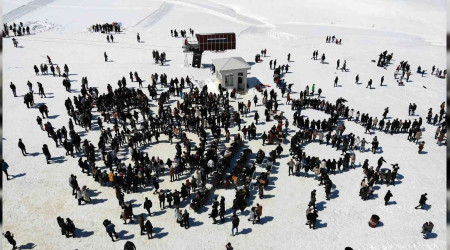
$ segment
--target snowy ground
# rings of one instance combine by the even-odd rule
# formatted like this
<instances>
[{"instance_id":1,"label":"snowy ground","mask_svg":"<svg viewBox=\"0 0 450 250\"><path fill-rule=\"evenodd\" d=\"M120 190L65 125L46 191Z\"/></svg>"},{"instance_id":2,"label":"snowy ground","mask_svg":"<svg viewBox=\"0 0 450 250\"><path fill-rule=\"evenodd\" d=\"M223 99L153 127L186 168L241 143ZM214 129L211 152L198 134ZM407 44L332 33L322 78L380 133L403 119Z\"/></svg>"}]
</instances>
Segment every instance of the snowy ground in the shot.
<instances>
[{"instance_id":1,"label":"snowy ground","mask_svg":"<svg viewBox=\"0 0 450 250\"><path fill-rule=\"evenodd\" d=\"M441 0L426 5L416 1L338 1L291 1L281 4L271 1L142 1L36 0L20 8L29 1L7 1L2 13L13 21L31 25L34 35L18 38L21 47L15 50L9 38L4 40L4 123L3 134L4 156L15 179L4 183L4 229L14 233L19 246L25 249L35 245L36 249L122 249L125 239L133 241L139 249L223 249L228 241L237 249L342 249L347 245L357 249L444 249L446 240L446 206L445 147L436 145L434 138L435 126L424 125L425 154L417 155L417 145L406 140L407 135L364 134L363 127L346 121L347 133L352 132L369 140L378 135L383 154L357 153L357 164L367 158L373 166L381 155L390 164L399 163L399 184L388 188L384 185L375 191L378 198L364 202L358 197L359 184L364 175L361 168L330 176L336 187L334 198L326 202L324 191L313 178L289 177L286 163L289 159L287 143L282 159L271 177L272 186L265 193L268 198L261 200L252 192L252 206L259 202L263 207L263 225L253 225L241 215L240 236L231 236L230 210L227 211L227 223L213 226L208 214L212 206L210 201L205 212L197 214L190 210L192 227L187 231L176 224L172 208L160 212L156 196L149 192L126 195L125 200L134 200L134 214L145 213L142 204L145 196L150 198L158 215L150 219L158 232L154 240L139 235L139 225L123 225L119 218L120 212L113 190L99 185L92 178L80 173L76 159L65 157L63 148L57 148L36 123L37 108L27 109L22 97L14 98L6 86L14 82L20 97L27 92L26 81L41 82L47 94L46 100L35 95L35 104L46 103L49 108L52 125L57 128L67 124L69 118L63 104L65 99L79 93L82 77L87 76L90 84L105 93L108 82L115 87L118 79L132 71L137 71L147 87L152 73L166 73L169 78L189 75L194 80L207 81L212 78L210 70L184 67L185 56L181 50L182 39L170 37L170 29L194 29L197 33L234 32L238 35L237 49L223 53L204 53L203 64L209 64L213 58L241 56L250 63L261 49L267 48L268 57L261 63L252 65L249 77L275 88L267 61L276 58L279 64L286 64L286 54L291 53L291 72L285 75L286 82L295 84L293 98L308 85L316 84L316 88L322 88L325 99L333 102L339 97L347 98L349 106L380 118L385 107L390 106L389 117L404 119L419 118L408 116L408 103L416 102L418 115L425 118L429 107L436 113L445 98L446 81L429 75L422 77L413 73L411 82L402 87L397 86L393 76L396 65L403 60L408 60L414 73L419 64L430 73L432 65L445 69L445 11ZM73 92L66 93L60 79L49 76L35 76L32 65L44 63L47 54L59 65L67 64L70 68ZM69 174L77 174L80 186L86 185L97 193L92 204L77 206L68 183ZM104 34L90 33L87 29L92 23L121 22L126 28L125 33L115 35L115 43L108 44ZM312 189L317 189L319 208L319 230L309 230L305 224L305 212ZM83 237L70 239L60 236L56 216L71 217ZM339 152L312 142L304 148L307 154L328 158L339 158ZM164 159L174 156L174 145L161 143L145 149L151 155L158 155ZM384 70L371 61L383 50L394 51L393 65ZM101 223L106 218L111 219L122 237L121 241L112 244ZM435 225L436 238L424 240L420 232L423 222L431 220ZM154 65L151 54L154 49L167 53L167 66ZM45 142L59 163L47 165L40 151ZM276 146L263 146L260 140L244 143L255 153L261 148L267 153ZM415 210L420 194L427 192L430 210ZM226 208L231 207L234 190L216 190L215 195L226 197ZM313 49L326 54L329 65L310 60ZM383 226L373 229L366 225L372 214L380 215ZM181 181L170 183L166 175L161 185L162 189L179 189ZM23 157L17 147L18 138L22 138L31 156ZM335 71L336 59L347 60L348 72ZM292 111L282 98L279 108L291 122ZM326 35L335 35L343 41L341 46L325 43ZM396 204L385 207L383 198L389 188ZM94 130L82 135L97 144L100 131ZM318 111L308 110L303 113L315 119L329 116ZM272 121L258 126L257 133L265 132L276 123ZM257 91L251 89L246 95L239 96L238 101L251 100ZM334 76L338 76L341 87L333 88ZM371 77L376 89L364 88ZM379 87L379 80L384 74L386 87ZM360 75L361 86L353 83L356 74ZM104 63L104 50L113 62ZM251 113L244 124L249 125L254 120ZM142 43L136 43L136 32L141 34ZM264 106L257 106L258 114L264 114ZM298 129L291 125L290 136ZM232 127L231 134L236 133L238 128ZM137 83L127 84L137 88ZM10 248L4 240L3 247ZM77 125L76 132L83 132Z\"/></svg>"}]
</instances>

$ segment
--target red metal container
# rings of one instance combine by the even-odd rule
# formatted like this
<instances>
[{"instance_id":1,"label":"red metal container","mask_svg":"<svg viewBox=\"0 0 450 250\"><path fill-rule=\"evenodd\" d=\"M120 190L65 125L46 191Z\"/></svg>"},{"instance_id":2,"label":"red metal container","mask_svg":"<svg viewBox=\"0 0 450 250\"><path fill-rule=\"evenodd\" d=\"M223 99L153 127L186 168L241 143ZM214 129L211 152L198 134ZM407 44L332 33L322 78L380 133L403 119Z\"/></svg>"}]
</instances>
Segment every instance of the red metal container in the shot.
<instances>
[{"instance_id":1,"label":"red metal container","mask_svg":"<svg viewBox=\"0 0 450 250\"><path fill-rule=\"evenodd\" d=\"M236 49L236 38L235 33L215 33L213 34L196 34L196 36L200 51L223 51L231 49Z\"/></svg>"}]
</instances>

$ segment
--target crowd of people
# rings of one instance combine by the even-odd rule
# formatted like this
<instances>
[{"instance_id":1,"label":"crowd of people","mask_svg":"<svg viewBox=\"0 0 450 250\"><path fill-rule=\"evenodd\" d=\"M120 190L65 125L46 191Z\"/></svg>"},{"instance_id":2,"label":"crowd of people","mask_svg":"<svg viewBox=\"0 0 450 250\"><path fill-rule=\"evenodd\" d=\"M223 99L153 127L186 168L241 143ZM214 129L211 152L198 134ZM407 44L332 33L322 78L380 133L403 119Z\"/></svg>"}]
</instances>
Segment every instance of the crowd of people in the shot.
<instances>
[{"instance_id":1,"label":"crowd of people","mask_svg":"<svg viewBox=\"0 0 450 250\"><path fill-rule=\"evenodd\" d=\"M145 198L142 208L147 211L148 218L133 212L132 202L126 199L127 194L152 191L160 205L160 210L173 209L177 224L189 230L192 218L186 209L182 210L181 203L189 203L194 212L201 212L211 197L212 203L210 216L215 224L225 223L225 198L214 195L214 189L234 187L235 197L232 202L232 236L239 234L240 217L246 209L250 210L248 221L253 224L261 222L264 194L268 186L275 184L271 178L273 167L281 157L284 150L282 145L290 139L290 159L287 164L289 176L303 176L308 179L310 170L320 186L324 185L326 201L336 198L332 191L335 187L329 176L356 168L356 153L362 155L367 152L366 145L371 144L370 153L381 154L380 143L376 135L368 141L347 130L345 121L360 124L370 136L376 131L393 134L408 134L408 140L419 143L419 153L423 151L422 130L422 118L411 120L396 118L388 118L389 108L385 109L381 119L367 113L361 113L345 104L346 100L341 97L334 102L320 98L322 91L320 87L316 96L314 83L310 92L309 85L295 98L283 75L289 71L289 64L277 65L277 59L268 61L274 82L281 92L281 100L275 88L257 92L253 99L255 109L260 99L264 110L265 121L275 124L261 135L262 145L278 145L268 153L266 165L262 164L266 158L264 150L258 150L256 161L250 162L251 149L246 149L238 156L244 141L257 139L259 113L255 111L254 120L241 128L241 124L251 111L252 102L237 102L236 89L231 92L219 85L218 93L214 93L206 86L200 89L192 83L188 76L168 79L167 75L154 73L148 86L148 95L142 88L142 81L137 72L129 71L130 81L138 83L138 89L129 86L124 75L115 88L108 83L106 92L102 93L96 88L89 86L87 77L83 77L80 92L64 102L69 118L66 126L55 127L50 123L46 104L41 104L38 108L41 114L36 120L39 126L56 145L65 149L66 156L77 157L79 168L101 186L109 187L115 192L121 219L127 224L137 219L141 234L153 239L155 231L150 219L153 206L151 199ZM399 164L392 164L392 170L380 168L386 161L380 156L375 171L366 158L361 167L365 176L361 183L360 195L362 200L370 199L375 184L395 185ZM314 142L328 146L342 152L340 159L327 159L305 154L304 146ZM441 105L439 115L430 109L427 118L427 123L437 126L435 137L440 145L445 141L446 131L445 107ZM145 148L160 143L160 136L167 137L169 143L175 147L176 153L166 159L155 156L150 157ZM70 174L69 185L79 205L91 202L90 191L85 185L80 188L76 175ZM319 215L316 206L316 192L314 188L306 212L306 221L310 229L316 229ZM48 76L48 64L53 75L61 76L61 69L47 55L48 63L34 65L35 75ZM120 24L94 24L91 31L107 33L107 40L113 42L112 32L120 32ZM297 128L294 134L289 130L289 121L277 108L284 97L294 111L291 122ZM63 235L76 237L74 222L57 217L57 221ZM97 140L82 140L79 132L74 131L76 124L87 132L95 129L99 130ZM328 119L311 119L300 114L307 109L314 109L329 115ZM107 233L113 242L119 238L114 225L108 218L102 221ZM32 82L27 81L29 92L23 96L27 109L34 106ZM165 176L180 186L172 191L159 184ZM385 66L389 64L393 54L380 53L378 66ZM64 63L63 85L71 93L68 66ZM402 61L397 71L402 70L402 76L409 80L410 64ZM253 187L258 189L259 202L254 206L249 206ZM166 54L155 50L152 54L156 63L166 61ZM47 145L43 144L42 150L48 165L53 161ZM327 35L326 42L341 44L342 39ZM20 138L18 146L24 156L28 155L25 144ZM193 147L189 133L196 135L201 143ZM424 232L427 236L434 226L431 222L424 226ZM14 236L9 233L4 235L15 248ZM385 206L389 203L392 194L389 190L384 197ZM129 151L130 158L128 162L119 154L124 151ZM9 180L7 163L2 161L2 169ZM414 115L417 106L410 104L409 115ZM43 86L38 82L39 94L45 97ZM255 60L266 56L267 50L263 49ZM15 85L11 82L12 95L17 96ZM229 128L237 128L239 133L231 134ZM261 171L256 171L256 164L266 167ZM171 29L171 35L177 38L178 32ZM312 59L317 60L318 53L315 49ZM238 158L235 164L229 163L232 157ZM186 37L186 31L180 30L181 37ZM341 71L347 71L345 60ZM292 61L290 52L286 61ZM324 52L320 62L325 63ZM194 35L194 31L189 28L189 34ZM336 70L341 66L338 59ZM230 242L225 248L232 249Z\"/></svg>"}]
</instances>

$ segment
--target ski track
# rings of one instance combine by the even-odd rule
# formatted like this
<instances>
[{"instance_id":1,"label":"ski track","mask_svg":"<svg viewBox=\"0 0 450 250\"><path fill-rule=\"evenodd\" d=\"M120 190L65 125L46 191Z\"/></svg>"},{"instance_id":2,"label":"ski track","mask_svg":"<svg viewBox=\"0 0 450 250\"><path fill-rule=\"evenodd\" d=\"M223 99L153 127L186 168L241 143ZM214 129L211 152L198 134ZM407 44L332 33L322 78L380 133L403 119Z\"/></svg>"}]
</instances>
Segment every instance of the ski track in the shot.
<instances>
[{"instance_id":1,"label":"ski track","mask_svg":"<svg viewBox=\"0 0 450 250\"><path fill-rule=\"evenodd\" d=\"M3 23L8 23L15 20L20 18L25 15L37 9L45 6L55 1L56 0L35 0L27 4L17 8L3 15Z\"/></svg>"},{"instance_id":2,"label":"ski track","mask_svg":"<svg viewBox=\"0 0 450 250\"><path fill-rule=\"evenodd\" d=\"M174 5L170 3L166 2L163 2L159 8L148 16L143 19L134 25L132 26L135 27L139 27L150 28L152 27L160 21L173 9Z\"/></svg>"}]
</instances>

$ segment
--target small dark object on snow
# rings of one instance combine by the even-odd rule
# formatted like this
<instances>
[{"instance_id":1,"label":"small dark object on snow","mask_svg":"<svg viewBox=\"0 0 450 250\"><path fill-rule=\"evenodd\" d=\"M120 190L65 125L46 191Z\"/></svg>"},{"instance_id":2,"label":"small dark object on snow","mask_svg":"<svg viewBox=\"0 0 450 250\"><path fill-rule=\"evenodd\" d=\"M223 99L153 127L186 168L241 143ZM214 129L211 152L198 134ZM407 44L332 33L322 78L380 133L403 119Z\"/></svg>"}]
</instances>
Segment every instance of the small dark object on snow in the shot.
<instances>
[{"instance_id":1,"label":"small dark object on snow","mask_svg":"<svg viewBox=\"0 0 450 250\"><path fill-rule=\"evenodd\" d=\"M372 215L370 221L368 223L369 226L373 228L375 228L379 223L380 217L377 215Z\"/></svg>"}]
</instances>

